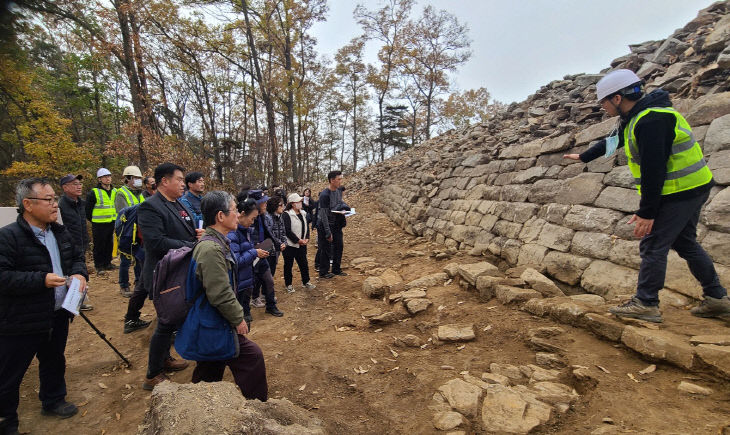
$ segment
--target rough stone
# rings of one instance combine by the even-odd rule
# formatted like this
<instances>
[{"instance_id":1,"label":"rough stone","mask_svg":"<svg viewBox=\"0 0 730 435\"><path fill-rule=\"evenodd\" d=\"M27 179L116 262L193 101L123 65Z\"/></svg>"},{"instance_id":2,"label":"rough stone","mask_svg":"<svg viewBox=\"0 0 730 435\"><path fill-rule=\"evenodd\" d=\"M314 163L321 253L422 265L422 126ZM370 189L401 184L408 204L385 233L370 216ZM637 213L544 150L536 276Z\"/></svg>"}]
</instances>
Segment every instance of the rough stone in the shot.
<instances>
[{"instance_id":1,"label":"rough stone","mask_svg":"<svg viewBox=\"0 0 730 435\"><path fill-rule=\"evenodd\" d=\"M350 265L354 267L358 266L362 264L373 263L377 263L376 259L373 257L359 257L352 260L351 259Z\"/></svg>"},{"instance_id":2,"label":"rough stone","mask_svg":"<svg viewBox=\"0 0 730 435\"><path fill-rule=\"evenodd\" d=\"M448 264L444 266L443 271L444 272L451 278L455 277L458 273L459 264L457 263L448 263Z\"/></svg>"},{"instance_id":3,"label":"rough stone","mask_svg":"<svg viewBox=\"0 0 730 435\"><path fill-rule=\"evenodd\" d=\"M545 223L543 227L537 242L539 244L558 251L565 252L569 250L574 231L570 229L560 226L548 223Z\"/></svg>"},{"instance_id":4,"label":"rough stone","mask_svg":"<svg viewBox=\"0 0 730 435\"><path fill-rule=\"evenodd\" d=\"M592 204L596 199L604 186L602 182L604 175L599 173L583 173L568 180L561 180L559 187L559 192L555 197L555 202L563 204Z\"/></svg>"},{"instance_id":5,"label":"rough stone","mask_svg":"<svg viewBox=\"0 0 730 435\"><path fill-rule=\"evenodd\" d=\"M521 366L520 368L527 377L529 372L529 382L532 383L548 381L557 381L560 375L560 370L547 369L531 364L526 366ZM544 354L544 352L538 352Z\"/></svg>"},{"instance_id":6,"label":"rough stone","mask_svg":"<svg viewBox=\"0 0 730 435\"><path fill-rule=\"evenodd\" d=\"M689 124L694 127L712 123L712 121L730 113L730 92L721 92L723 93L710 94L700 97L697 101L687 113L686 118Z\"/></svg>"},{"instance_id":7,"label":"rough stone","mask_svg":"<svg viewBox=\"0 0 730 435\"><path fill-rule=\"evenodd\" d=\"M545 140L541 146L541 153L543 154L556 152L565 150L570 148L573 142L571 133L566 133L566 134Z\"/></svg>"},{"instance_id":8,"label":"rough stone","mask_svg":"<svg viewBox=\"0 0 730 435\"><path fill-rule=\"evenodd\" d=\"M571 246L571 253L581 256L600 259L604 259L609 256L609 252L612 246L612 239L608 234L602 233L578 231L574 235Z\"/></svg>"},{"instance_id":9,"label":"rough stone","mask_svg":"<svg viewBox=\"0 0 730 435\"><path fill-rule=\"evenodd\" d=\"M456 342L461 341L470 341L475 339L474 327L473 324L453 324L449 325L445 325L439 326L437 334L438 339L442 341Z\"/></svg>"},{"instance_id":10,"label":"rough stone","mask_svg":"<svg viewBox=\"0 0 730 435\"><path fill-rule=\"evenodd\" d=\"M703 395L709 395L713 394L713 390L709 388L704 387L685 381L681 381L678 386L678 390L684 392L692 394Z\"/></svg>"},{"instance_id":11,"label":"rough stone","mask_svg":"<svg viewBox=\"0 0 730 435\"><path fill-rule=\"evenodd\" d=\"M591 207L579 205L575 205L570 208L563 221L563 225L569 228L580 231L602 232L607 233L612 231L616 224L625 214L618 211L601 208Z\"/></svg>"},{"instance_id":12,"label":"rough stone","mask_svg":"<svg viewBox=\"0 0 730 435\"><path fill-rule=\"evenodd\" d=\"M481 388L460 379L452 379L437 389L448 402L451 407L458 412L468 417L476 417L478 412L479 402L482 395L482 390Z\"/></svg>"},{"instance_id":13,"label":"rough stone","mask_svg":"<svg viewBox=\"0 0 730 435\"><path fill-rule=\"evenodd\" d=\"M602 260L595 260L590 265L583 273L581 280L581 286L588 292L602 296L608 300L615 298L619 295L632 294L634 293L638 275L637 271Z\"/></svg>"},{"instance_id":14,"label":"rough stone","mask_svg":"<svg viewBox=\"0 0 730 435\"><path fill-rule=\"evenodd\" d=\"M598 336L614 342L620 342L623 331L626 325L620 322L616 321L597 313L587 313L584 318L585 323L588 329Z\"/></svg>"},{"instance_id":15,"label":"rough stone","mask_svg":"<svg viewBox=\"0 0 730 435\"><path fill-rule=\"evenodd\" d=\"M596 206L632 213L636 211L639 207L640 196L635 189L628 189L617 187L609 186L602 191L595 203Z\"/></svg>"},{"instance_id":16,"label":"rough stone","mask_svg":"<svg viewBox=\"0 0 730 435\"><path fill-rule=\"evenodd\" d=\"M715 182L719 184L726 185L730 184L730 150L725 150L721 151L714 152L709 158L708 163L708 168L712 171Z\"/></svg>"},{"instance_id":17,"label":"rough stone","mask_svg":"<svg viewBox=\"0 0 730 435\"><path fill-rule=\"evenodd\" d=\"M695 365L695 351L686 338L667 331L654 330L630 326L626 326L622 334L621 341L628 347L647 357L661 360L665 360L686 369L692 369Z\"/></svg>"},{"instance_id":18,"label":"rough stone","mask_svg":"<svg viewBox=\"0 0 730 435\"><path fill-rule=\"evenodd\" d=\"M575 285L579 283L584 270L589 266L592 260L587 258L581 257L558 251L550 251L545 257L543 263L546 267L549 274L556 279L571 285Z\"/></svg>"},{"instance_id":19,"label":"rough stone","mask_svg":"<svg viewBox=\"0 0 730 435\"><path fill-rule=\"evenodd\" d=\"M496 373L490 373L486 372L481 374L481 378L483 381L492 384L499 384L504 386L508 386L511 384L510 379L506 376Z\"/></svg>"},{"instance_id":20,"label":"rough stone","mask_svg":"<svg viewBox=\"0 0 730 435\"><path fill-rule=\"evenodd\" d=\"M572 295L568 297L577 302L592 306L603 306L606 302L604 298L598 295L592 294L581 294L577 295Z\"/></svg>"},{"instance_id":21,"label":"rough stone","mask_svg":"<svg viewBox=\"0 0 730 435\"><path fill-rule=\"evenodd\" d=\"M531 337L528 341L528 346L537 352L555 353L562 354L565 352L565 349L553 343L548 340L538 337Z\"/></svg>"},{"instance_id":22,"label":"rough stone","mask_svg":"<svg viewBox=\"0 0 730 435\"><path fill-rule=\"evenodd\" d=\"M415 299L404 300L404 304L408 312L412 315L414 315L427 310L432 303L430 300L422 298Z\"/></svg>"},{"instance_id":23,"label":"rough stone","mask_svg":"<svg viewBox=\"0 0 730 435\"><path fill-rule=\"evenodd\" d=\"M395 340L395 344L399 346L406 347L420 347L422 343L419 337L415 335L411 334L407 334L402 337L397 337Z\"/></svg>"},{"instance_id":24,"label":"rough stone","mask_svg":"<svg viewBox=\"0 0 730 435\"><path fill-rule=\"evenodd\" d=\"M541 352L537 352L535 356L536 360L536 364L540 366L558 370L563 368L567 365L564 359L560 356L556 354L552 353Z\"/></svg>"},{"instance_id":25,"label":"rough stone","mask_svg":"<svg viewBox=\"0 0 730 435\"><path fill-rule=\"evenodd\" d=\"M622 165L614 168L604 177L604 183L610 186L612 186L630 189L634 189L635 185L633 175L632 175L628 166Z\"/></svg>"},{"instance_id":26,"label":"rough stone","mask_svg":"<svg viewBox=\"0 0 730 435\"><path fill-rule=\"evenodd\" d=\"M707 132L703 145L703 150L705 154L710 154L730 148L730 114L725 115L713 120Z\"/></svg>"},{"instance_id":27,"label":"rough stone","mask_svg":"<svg viewBox=\"0 0 730 435\"><path fill-rule=\"evenodd\" d=\"M496 296L500 303L506 305L514 303L524 302L534 298L539 298L543 296L540 293L534 290L526 289L503 285L496 285L495 292Z\"/></svg>"},{"instance_id":28,"label":"rough stone","mask_svg":"<svg viewBox=\"0 0 730 435\"><path fill-rule=\"evenodd\" d=\"M715 262L725 265L730 265L730 233L726 233L713 231L709 231L702 241L702 245Z\"/></svg>"},{"instance_id":29,"label":"rough stone","mask_svg":"<svg viewBox=\"0 0 730 435\"><path fill-rule=\"evenodd\" d=\"M544 297L564 296L563 291L551 280L532 268L527 268L519 277L529 284L532 289L536 290Z\"/></svg>"},{"instance_id":30,"label":"rough stone","mask_svg":"<svg viewBox=\"0 0 730 435\"><path fill-rule=\"evenodd\" d=\"M423 288L424 287L426 288L441 285L449 279L449 276L445 273L441 272L425 276L414 280L407 283L405 286L407 289L419 287Z\"/></svg>"},{"instance_id":31,"label":"rough stone","mask_svg":"<svg viewBox=\"0 0 730 435\"><path fill-rule=\"evenodd\" d=\"M575 145L582 145L587 144L595 140L606 137L616 125L617 118L613 117L601 122L590 126L579 131L575 136Z\"/></svg>"},{"instance_id":32,"label":"rough stone","mask_svg":"<svg viewBox=\"0 0 730 435\"><path fill-rule=\"evenodd\" d=\"M137 432L142 435L167 435L209 433L244 433L267 434L325 434L325 429L323 423L307 411L284 399L270 398L266 403L255 400L245 400L237 386L229 382L209 382L179 384L171 382L164 382L155 387L152 393L148 410L142 423Z\"/></svg>"},{"instance_id":33,"label":"rough stone","mask_svg":"<svg viewBox=\"0 0 730 435\"><path fill-rule=\"evenodd\" d=\"M730 346L730 334L717 334L715 335L704 335L692 336L690 339L690 343L694 345L705 344L712 344L720 346Z\"/></svg>"},{"instance_id":34,"label":"rough stone","mask_svg":"<svg viewBox=\"0 0 730 435\"><path fill-rule=\"evenodd\" d=\"M492 276L499 276L500 274L499 269L495 266L488 262L478 262L480 263L464 264L460 265L458 269L459 275L471 285L475 286L478 277L483 275Z\"/></svg>"},{"instance_id":35,"label":"rough stone","mask_svg":"<svg viewBox=\"0 0 730 435\"><path fill-rule=\"evenodd\" d=\"M721 346L713 344L701 344L695 347L696 353L703 362L713 367L726 377L730 377L730 346Z\"/></svg>"},{"instance_id":36,"label":"rough stone","mask_svg":"<svg viewBox=\"0 0 730 435\"><path fill-rule=\"evenodd\" d=\"M730 232L730 189L726 188L717 193L707 205L702 216L702 221L711 229L724 232Z\"/></svg>"},{"instance_id":37,"label":"rough stone","mask_svg":"<svg viewBox=\"0 0 730 435\"><path fill-rule=\"evenodd\" d=\"M445 431L455 429L463 424L465 420L463 415L457 412L451 411L447 411L445 412L439 412L434 415L433 422L435 428L441 430Z\"/></svg>"},{"instance_id":38,"label":"rough stone","mask_svg":"<svg viewBox=\"0 0 730 435\"><path fill-rule=\"evenodd\" d=\"M503 376L507 378L512 381L520 381L524 379L524 377L522 373L518 367L510 364L491 363L489 367L491 373Z\"/></svg>"},{"instance_id":39,"label":"rough stone","mask_svg":"<svg viewBox=\"0 0 730 435\"><path fill-rule=\"evenodd\" d=\"M394 323L398 321L400 316L394 312L389 311L379 315L371 317L372 318L368 319L371 324L376 325L382 325Z\"/></svg>"},{"instance_id":40,"label":"rough stone","mask_svg":"<svg viewBox=\"0 0 730 435\"><path fill-rule=\"evenodd\" d=\"M549 250L548 248L541 245L536 244L532 243L527 243L521 246L519 255L517 263L519 265L537 265L542 264L545 256Z\"/></svg>"},{"instance_id":41,"label":"rough stone","mask_svg":"<svg viewBox=\"0 0 730 435\"><path fill-rule=\"evenodd\" d=\"M526 397L510 388L499 385L495 385L487 389L482 408L482 425L487 432L527 434L538 426L547 422L550 417L550 408L533 397Z\"/></svg>"},{"instance_id":42,"label":"rough stone","mask_svg":"<svg viewBox=\"0 0 730 435\"><path fill-rule=\"evenodd\" d=\"M713 52L721 51L727 44L730 37L730 16L724 16L715 24L713 30L705 39L702 49L706 51Z\"/></svg>"},{"instance_id":43,"label":"rough stone","mask_svg":"<svg viewBox=\"0 0 730 435\"><path fill-rule=\"evenodd\" d=\"M368 277L363 281L362 290L368 297L373 298L378 298L382 297L385 293L386 287L383 281L380 277Z\"/></svg>"},{"instance_id":44,"label":"rough stone","mask_svg":"<svg viewBox=\"0 0 730 435\"><path fill-rule=\"evenodd\" d=\"M531 385L531 389L535 391L539 400L552 404L563 403L571 403L576 400L579 396L574 389L566 385L558 383L544 381L546 382L537 382Z\"/></svg>"}]
</instances>

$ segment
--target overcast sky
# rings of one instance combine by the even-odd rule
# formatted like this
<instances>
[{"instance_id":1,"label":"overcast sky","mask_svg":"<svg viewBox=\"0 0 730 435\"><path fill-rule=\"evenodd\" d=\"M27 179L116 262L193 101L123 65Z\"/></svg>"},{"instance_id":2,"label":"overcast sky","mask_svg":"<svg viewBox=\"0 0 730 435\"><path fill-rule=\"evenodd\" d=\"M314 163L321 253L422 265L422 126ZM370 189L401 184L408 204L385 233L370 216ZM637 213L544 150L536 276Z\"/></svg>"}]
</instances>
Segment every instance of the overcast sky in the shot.
<instances>
[{"instance_id":1,"label":"overcast sky","mask_svg":"<svg viewBox=\"0 0 730 435\"><path fill-rule=\"evenodd\" d=\"M488 0L419 0L412 15L419 16L423 7L430 4L437 9L444 9L455 15L459 21L468 25L473 57L452 76L453 87L463 90L473 88L486 87L494 99L504 102L521 101L540 87L567 74L584 73L596 73L610 65L610 61L630 52L627 45L651 40L664 39L693 19L700 10L712 4L712 0L524 0L520 1ZM328 21L316 24L312 33L318 40L319 52L332 57L337 50L362 31L351 15L358 1L340 0L329 0ZM372 42L367 52L367 61L376 62L377 42ZM370 10L381 7L382 0L360 0Z\"/></svg>"}]
</instances>

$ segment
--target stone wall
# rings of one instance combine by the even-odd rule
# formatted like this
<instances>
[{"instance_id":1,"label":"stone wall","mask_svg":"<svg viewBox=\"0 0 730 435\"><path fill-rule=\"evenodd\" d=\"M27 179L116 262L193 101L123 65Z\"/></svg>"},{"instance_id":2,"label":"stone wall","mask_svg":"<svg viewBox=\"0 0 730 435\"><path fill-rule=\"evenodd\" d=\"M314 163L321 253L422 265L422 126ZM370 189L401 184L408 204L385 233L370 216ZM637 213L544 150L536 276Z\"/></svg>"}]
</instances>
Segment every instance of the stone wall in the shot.
<instances>
[{"instance_id":1,"label":"stone wall","mask_svg":"<svg viewBox=\"0 0 730 435\"><path fill-rule=\"evenodd\" d=\"M605 137L616 124L616 119L605 119L595 100L595 84L602 75L580 74L552 82L521 103L512 105L489 121L460 131L451 131L358 174L350 186L379 191L383 211L408 232L450 247L468 250L473 254L496 255L511 265L534 264L556 279L608 298L634 292L639 262L638 241L632 235L633 225L626 224L640 202L622 150L609 158L600 158L588 164L564 159L563 154L584 152L595 140ZM698 17L664 41L653 41L630 46L632 53L612 61L612 68L630 68L646 80L648 91L660 87L670 92L675 107L685 115L702 147L717 184L702 212L698 238L714 260L724 286L730 286L730 166L730 91L730 2L720 2L700 12ZM681 258L670 253L665 287L698 299L702 290Z\"/></svg>"}]
</instances>

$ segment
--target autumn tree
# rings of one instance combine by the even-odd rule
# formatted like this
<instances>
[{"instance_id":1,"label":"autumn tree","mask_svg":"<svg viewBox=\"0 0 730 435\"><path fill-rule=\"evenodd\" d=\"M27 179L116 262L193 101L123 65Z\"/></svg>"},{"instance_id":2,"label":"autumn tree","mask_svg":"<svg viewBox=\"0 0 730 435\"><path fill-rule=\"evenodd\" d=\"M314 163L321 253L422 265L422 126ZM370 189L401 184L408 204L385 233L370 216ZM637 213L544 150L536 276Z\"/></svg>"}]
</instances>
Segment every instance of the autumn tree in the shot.
<instances>
[{"instance_id":1,"label":"autumn tree","mask_svg":"<svg viewBox=\"0 0 730 435\"><path fill-rule=\"evenodd\" d=\"M358 112L358 108L364 104L368 97L366 89L367 84L365 80L366 66L363 60L363 52L364 40L355 37L335 54L335 73L338 78L339 85L345 98L349 101L349 105L352 111L352 141L353 171L357 171L358 157L358 122L361 116Z\"/></svg>"},{"instance_id":2,"label":"autumn tree","mask_svg":"<svg viewBox=\"0 0 730 435\"><path fill-rule=\"evenodd\" d=\"M449 96L443 103L440 112L445 127L460 129L481 122L485 122L496 113L503 108L503 104L496 101L492 101L490 93L483 87L480 88L467 90L463 92L453 92Z\"/></svg>"}]
</instances>

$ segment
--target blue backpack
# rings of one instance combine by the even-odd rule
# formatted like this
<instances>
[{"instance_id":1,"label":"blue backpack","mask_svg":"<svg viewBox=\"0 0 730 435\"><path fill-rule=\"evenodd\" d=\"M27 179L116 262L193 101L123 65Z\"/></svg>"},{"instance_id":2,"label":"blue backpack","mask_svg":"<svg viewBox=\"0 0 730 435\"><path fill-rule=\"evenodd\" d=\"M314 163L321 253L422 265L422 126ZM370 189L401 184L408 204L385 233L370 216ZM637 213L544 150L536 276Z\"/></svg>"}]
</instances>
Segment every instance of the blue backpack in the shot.
<instances>
[{"instance_id":1,"label":"blue backpack","mask_svg":"<svg viewBox=\"0 0 730 435\"><path fill-rule=\"evenodd\" d=\"M115 222L114 231L118 253L132 260L136 258L138 260L143 260L143 250L139 249L141 242L137 233L137 215L139 204L127 207L119 211Z\"/></svg>"}]
</instances>

